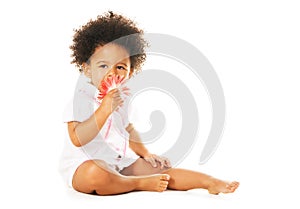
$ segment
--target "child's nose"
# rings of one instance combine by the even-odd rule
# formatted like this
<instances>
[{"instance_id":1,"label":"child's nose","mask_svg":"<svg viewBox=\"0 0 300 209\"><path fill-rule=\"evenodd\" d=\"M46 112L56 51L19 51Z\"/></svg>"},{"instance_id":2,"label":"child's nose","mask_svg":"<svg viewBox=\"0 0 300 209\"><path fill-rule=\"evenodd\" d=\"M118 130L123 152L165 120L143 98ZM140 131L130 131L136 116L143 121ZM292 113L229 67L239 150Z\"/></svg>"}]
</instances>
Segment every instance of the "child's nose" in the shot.
<instances>
[{"instance_id":1,"label":"child's nose","mask_svg":"<svg viewBox=\"0 0 300 209\"><path fill-rule=\"evenodd\" d=\"M107 73L107 76L110 77L116 75L117 75L117 70L115 68L111 68Z\"/></svg>"}]
</instances>

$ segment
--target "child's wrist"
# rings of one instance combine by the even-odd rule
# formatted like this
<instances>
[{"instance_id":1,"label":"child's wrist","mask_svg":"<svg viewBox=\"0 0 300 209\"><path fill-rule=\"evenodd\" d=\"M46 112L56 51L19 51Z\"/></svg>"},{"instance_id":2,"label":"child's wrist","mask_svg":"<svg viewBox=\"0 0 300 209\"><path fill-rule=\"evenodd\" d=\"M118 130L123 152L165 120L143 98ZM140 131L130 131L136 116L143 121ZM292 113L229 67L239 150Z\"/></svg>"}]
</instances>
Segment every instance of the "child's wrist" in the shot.
<instances>
[{"instance_id":1,"label":"child's wrist","mask_svg":"<svg viewBox=\"0 0 300 209\"><path fill-rule=\"evenodd\" d=\"M130 122L126 128L126 131L130 134L134 129L133 123L132 125Z\"/></svg>"},{"instance_id":2,"label":"child's wrist","mask_svg":"<svg viewBox=\"0 0 300 209\"><path fill-rule=\"evenodd\" d=\"M152 155L151 154L148 150L143 153L141 155L142 158L146 158Z\"/></svg>"},{"instance_id":3,"label":"child's wrist","mask_svg":"<svg viewBox=\"0 0 300 209\"><path fill-rule=\"evenodd\" d=\"M100 106L96 111L97 116L99 113L101 116L102 117L107 117L112 113L111 109L108 108L103 106Z\"/></svg>"}]
</instances>

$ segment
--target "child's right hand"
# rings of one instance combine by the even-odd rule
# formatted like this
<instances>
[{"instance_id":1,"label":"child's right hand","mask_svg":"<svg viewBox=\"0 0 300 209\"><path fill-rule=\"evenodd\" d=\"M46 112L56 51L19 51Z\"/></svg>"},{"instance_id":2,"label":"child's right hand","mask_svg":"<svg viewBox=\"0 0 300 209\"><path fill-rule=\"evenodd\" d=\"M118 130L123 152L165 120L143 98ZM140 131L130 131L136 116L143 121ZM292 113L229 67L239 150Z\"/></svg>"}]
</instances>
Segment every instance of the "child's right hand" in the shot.
<instances>
[{"instance_id":1,"label":"child's right hand","mask_svg":"<svg viewBox=\"0 0 300 209\"><path fill-rule=\"evenodd\" d=\"M105 96L102 101L101 105L101 109L102 108L110 114L114 111L120 106L124 103L124 100L122 99L120 90L117 88L110 90Z\"/></svg>"}]
</instances>

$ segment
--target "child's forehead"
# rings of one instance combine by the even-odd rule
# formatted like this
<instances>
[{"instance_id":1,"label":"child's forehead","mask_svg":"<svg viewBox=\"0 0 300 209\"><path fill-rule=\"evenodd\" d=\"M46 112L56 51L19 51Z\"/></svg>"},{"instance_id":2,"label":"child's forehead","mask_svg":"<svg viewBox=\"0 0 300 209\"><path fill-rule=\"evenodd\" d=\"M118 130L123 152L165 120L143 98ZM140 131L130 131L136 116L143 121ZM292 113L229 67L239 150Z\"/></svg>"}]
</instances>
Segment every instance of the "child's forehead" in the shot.
<instances>
[{"instance_id":1,"label":"child's forehead","mask_svg":"<svg viewBox=\"0 0 300 209\"><path fill-rule=\"evenodd\" d=\"M103 46L98 46L95 50L95 51L91 57L91 59L97 62L101 61L108 62L114 62L125 61L129 60L130 55L129 54L126 49L121 46L112 43L108 43Z\"/></svg>"}]
</instances>

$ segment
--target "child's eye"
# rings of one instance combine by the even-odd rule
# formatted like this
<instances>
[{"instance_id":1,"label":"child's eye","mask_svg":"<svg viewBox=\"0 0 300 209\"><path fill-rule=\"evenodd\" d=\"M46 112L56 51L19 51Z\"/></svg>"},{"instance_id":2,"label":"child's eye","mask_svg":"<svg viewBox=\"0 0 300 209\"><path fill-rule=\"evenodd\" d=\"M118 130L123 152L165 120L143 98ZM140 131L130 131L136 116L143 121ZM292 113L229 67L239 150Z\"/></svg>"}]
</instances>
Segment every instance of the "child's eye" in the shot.
<instances>
[{"instance_id":1,"label":"child's eye","mask_svg":"<svg viewBox=\"0 0 300 209\"><path fill-rule=\"evenodd\" d=\"M117 66L117 69L120 70L128 70L122 66Z\"/></svg>"},{"instance_id":2,"label":"child's eye","mask_svg":"<svg viewBox=\"0 0 300 209\"><path fill-rule=\"evenodd\" d=\"M107 65L103 64L104 65L100 65L99 67L105 69L109 68L108 67Z\"/></svg>"}]
</instances>

